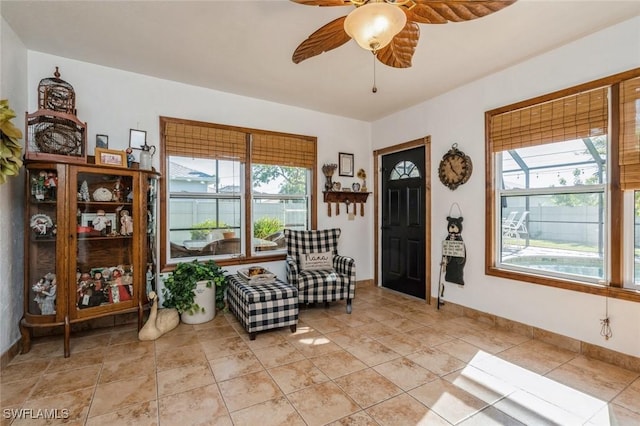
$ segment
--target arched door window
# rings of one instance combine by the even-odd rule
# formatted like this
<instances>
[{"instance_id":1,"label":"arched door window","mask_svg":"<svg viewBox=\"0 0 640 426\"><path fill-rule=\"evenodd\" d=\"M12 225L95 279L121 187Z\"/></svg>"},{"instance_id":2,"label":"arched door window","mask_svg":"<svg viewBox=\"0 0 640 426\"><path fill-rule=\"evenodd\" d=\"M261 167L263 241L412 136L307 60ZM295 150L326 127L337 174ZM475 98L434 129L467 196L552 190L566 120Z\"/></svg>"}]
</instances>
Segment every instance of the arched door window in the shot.
<instances>
[{"instance_id":1,"label":"arched door window","mask_svg":"<svg viewBox=\"0 0 640 426\"><path fill-rule=\"evenodd\" d=\"M394 167L390 175L390 180L395 180L411 178L420 178L421 176L419 170L413 162L409 161L399 161Z\"/></svg>"}]
</instances>

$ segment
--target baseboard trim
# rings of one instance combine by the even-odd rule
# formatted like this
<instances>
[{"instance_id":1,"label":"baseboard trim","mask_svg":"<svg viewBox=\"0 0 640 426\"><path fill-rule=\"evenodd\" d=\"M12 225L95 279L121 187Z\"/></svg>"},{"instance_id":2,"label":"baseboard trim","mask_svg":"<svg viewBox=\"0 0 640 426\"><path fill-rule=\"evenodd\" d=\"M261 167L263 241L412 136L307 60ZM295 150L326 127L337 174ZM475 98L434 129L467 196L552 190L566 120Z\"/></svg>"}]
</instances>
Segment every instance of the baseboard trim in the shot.
<instances>
[{"instance_id":1,"label":"baseboard trim","mask_svg":"<svg viewBox=\"0 0 640 426\"><path fill-rule=\"evenodd\" d=\"M21 347L21 341L19 338L14 344L9 347L0 357L0 369L4 369L19 352Z\"/></svg>"},{"instance_id":2,"label":"baseboard trim","mask_svg":"<svg viewBox=\"0 0 640 426\"><path fill-rule=\"evenodd\" d=\"M447 303L440 309L461 314L466 317L472 318L481 322L509 331L524 335L534 339L558 346L576 353L623 368L640 373L640 358L579 340L512 320L500 317L496 315L480 311L447 301Z\"/></svg>"}]
</instances>

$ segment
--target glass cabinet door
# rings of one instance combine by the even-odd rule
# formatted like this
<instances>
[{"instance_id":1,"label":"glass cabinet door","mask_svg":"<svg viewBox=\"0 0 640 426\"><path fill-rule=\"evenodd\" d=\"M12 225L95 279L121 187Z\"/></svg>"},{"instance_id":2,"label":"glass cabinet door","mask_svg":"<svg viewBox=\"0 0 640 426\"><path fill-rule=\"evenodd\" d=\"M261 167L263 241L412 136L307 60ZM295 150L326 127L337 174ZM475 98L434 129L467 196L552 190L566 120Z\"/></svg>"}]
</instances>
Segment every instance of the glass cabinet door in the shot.
<instances>
[{"instance_id":1,"label":"glass cabinet door","mask_svg":"<svg viewBox=\"0 0 640 426\"><path fill-rule=\"evenodd\" d=\"M158 179L154 176L150 176L146 178L147 184L147 201L146 205L147 217L146 231L147 233L146 244L146 263L147 269L145 275L145 296L148 301L148 294L152 291L157 292L156 281L158 264L157 263L157 211L158 205L157 201L158 189Z\"/></svg>"},{"instance_id":2,"label":"glass cabinet door","mask_svg":"<svg viewBox=\"0 0 640 426\"><path fill-rule=\"evenodd\" d=\"M135 200L139 184L135 174L125 171L118 173L112 170L78 169L72 180L77 184L77 194L71 205L75 205L76 214L75 223L76 244L70 248L75 255L75 267L70 273L75 269L75 294L70 297L71 304L70 309L71 316L76 318L137 305L136 287L140 284L134 282L137 273L134 269L134 265L141 265L138 258L137 237L140 227Z\"/></svg>"},{"instance_id":3,"label":"glass cabinet door","mask_svg":"<svg viewBox=\"0 0 640 426\"><path fill-rule=\"evenodd\" d=\"M62 255L57 251L62 249L57 243L59 220L63 221L64 217L59 206L59 196L58 186L63 183L64 168L59 169L54 165L48 166L27 168L27 206L26 219L29 228L25 236L27 251L27 259L25 302L25 313L30 316L49 316L58 314L58 280L61 272L57 268L57 261Z\"/></svg>"}]
</instances>

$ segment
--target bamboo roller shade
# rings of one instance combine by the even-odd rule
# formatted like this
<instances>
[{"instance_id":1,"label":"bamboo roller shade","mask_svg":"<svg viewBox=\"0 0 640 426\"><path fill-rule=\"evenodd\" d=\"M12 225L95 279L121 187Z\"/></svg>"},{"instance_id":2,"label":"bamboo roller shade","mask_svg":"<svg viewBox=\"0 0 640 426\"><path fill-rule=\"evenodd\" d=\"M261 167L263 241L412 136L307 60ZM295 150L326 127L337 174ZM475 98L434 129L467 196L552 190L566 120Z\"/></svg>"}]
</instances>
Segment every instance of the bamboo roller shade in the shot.
<instances>
[{"instance_id":1,"label":"bamboo roller shade","mask_svg":"<svg viewBox=\"0 0 640 426\"><path fill-rule=\"evenodd\" d=\"M493 116L490 120L490 139L492 152L497 152L514 149L581 138L603 135L607 133L608 119L608 112L607 87L589 91Z\"/></svg>"},{"instance_id":2,"label":"bamboo roller shade","mask_svg":"<svg viewBox=\"0 0 640 426\"><path fill-rule=\"evenodd\" d=\"M207 158L225 160L237 160L241 162L246 162L246 133L239 131L203 125L196 125L172 122L167 122L165 128L165 135L166 151L167 155L173 155L198 158Z\"/></svg>"},{"instance_id":3,"label":"bamboo roller shade","mask_svg":"<svg viewBox=\"0 0 640 426\"><path fill-rule=\"evenodd\" d=\"M619 162L621 166L621 185L622 189L640 189L640 76L632 79L624 81L620 84L620 149Z\"/></svg>"},{"instance_id":4,"label":"bamboo roller shade","mask_svg":"<svg viewBox=\"0 0 640 426\"><path fill-rule=\"evenodd\" d=\"M277 165L306 168L311 169L315 167L316 149L315 141L307 139L281 135L254 133L252 136L251 160L253 164L262 164Z\"/></svg>"},{"instance_id":5,"label":"bamboo roller shade","mask_svg":"<svg viewBox=\"0 0 640 426\"><path fill-rule=\"evenodd\" d=\"M166 155L174 155L198 158L207 158L225 160L233 159L242 162L247 162L247 138L249 133L237 130L222 128L204 123L201 125L173 122L168 121L165 126ZM252 133L251 162L257 164L281 165L294 167L315 168L316 144L314 139L286 135L259 133Z\"/></svg>"}]
</instances>

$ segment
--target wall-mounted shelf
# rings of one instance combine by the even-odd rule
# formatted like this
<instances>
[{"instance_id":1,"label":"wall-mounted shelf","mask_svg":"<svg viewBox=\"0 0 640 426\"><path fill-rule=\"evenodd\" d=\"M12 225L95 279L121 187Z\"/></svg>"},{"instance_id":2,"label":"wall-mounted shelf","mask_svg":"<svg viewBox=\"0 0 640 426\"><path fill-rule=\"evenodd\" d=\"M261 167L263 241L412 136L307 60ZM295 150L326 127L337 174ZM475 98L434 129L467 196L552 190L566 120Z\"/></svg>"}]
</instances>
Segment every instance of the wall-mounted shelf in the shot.
<instances>
[{"instance_id":1,"label":"wall-mounted shelf","mask_svg":"<svg viewBox=\"0 0 640 426\"><path fill-rule=\"evenodd\" d=\"M350 206L353 205L353 214L356 215L357 204L360 204L360 216L364 216L364 205L370 193L366 192L338 191L324 191L324 202L328 203L328 216L332 217L332 203L335 204L336 215L340 215L340 204L345 202L347 214L349 213Z\"/></svg>"}]
</instances>

